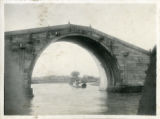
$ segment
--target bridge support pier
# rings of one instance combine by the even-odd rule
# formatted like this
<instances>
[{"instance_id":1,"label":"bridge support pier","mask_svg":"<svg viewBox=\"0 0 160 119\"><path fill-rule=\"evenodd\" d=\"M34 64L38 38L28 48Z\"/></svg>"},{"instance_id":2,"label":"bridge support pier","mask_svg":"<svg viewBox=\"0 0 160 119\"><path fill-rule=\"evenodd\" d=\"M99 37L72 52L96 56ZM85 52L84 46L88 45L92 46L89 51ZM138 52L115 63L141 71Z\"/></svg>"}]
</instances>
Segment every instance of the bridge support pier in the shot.
<instances>
[{"instance_id":1,"label":"bridge support pier","mask_svg":"<svg viewBox=\"0 0 160 119\"><path fill-rule=\"evenodd\" d=\"M33 89L31 88L25 88L26 96L30 98L31 96L31 99L34 95L33 94Z\"/></svg>"}]
</instances>

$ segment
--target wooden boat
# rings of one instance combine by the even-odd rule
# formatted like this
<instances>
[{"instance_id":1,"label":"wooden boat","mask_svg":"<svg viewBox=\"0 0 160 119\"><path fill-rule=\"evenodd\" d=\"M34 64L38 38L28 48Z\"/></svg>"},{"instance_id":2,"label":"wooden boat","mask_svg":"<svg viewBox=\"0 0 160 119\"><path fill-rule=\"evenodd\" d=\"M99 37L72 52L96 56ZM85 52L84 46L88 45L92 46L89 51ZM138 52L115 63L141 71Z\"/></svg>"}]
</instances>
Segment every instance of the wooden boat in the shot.
<instances>
[{"instance_id":1,"label":"wooden boat","mask_svg":"<svg viewBox=\"0 0 160 119\"><path fill-rule=\"evenodd\" d=\"M87 84L85 83L73 83L72 86L76 88L86 88L87 86Z\"/></svg>"}]
</instances>

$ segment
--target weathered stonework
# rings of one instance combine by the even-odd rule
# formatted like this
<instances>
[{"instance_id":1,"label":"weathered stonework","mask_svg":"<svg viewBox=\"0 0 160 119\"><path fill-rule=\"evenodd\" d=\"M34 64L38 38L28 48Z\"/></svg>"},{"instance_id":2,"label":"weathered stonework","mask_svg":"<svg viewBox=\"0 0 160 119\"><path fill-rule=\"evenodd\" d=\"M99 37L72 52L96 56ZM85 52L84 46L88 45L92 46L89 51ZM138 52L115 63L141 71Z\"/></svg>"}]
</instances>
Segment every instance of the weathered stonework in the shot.
<instances>
[{"instance_id":1,"label":"weathered stonework","mask_svg":"<svg viewBox=\"0 0 160 119\"><path fill-rule=\"evenodd\" d=\"M145 72L148 66L149 62L149 52L130 44L113 37L94 29L90 27L68 24L66 25L62 25L50 27L32 29L26 30L6 32L5 35L5 45L7 50L8 48L11 54L7 54L11 59L13 54L15 58L13 59L16 64L23 73L24 79L23 79L27 89L30 89L31 81L31 77L34 65L35 65L36 61L43 50L51 43L66 40L64 41L74 42L89 50L92 53L101 61L108 77L107 78L109 83L109 87L114 88L118 86L124 85L139 86L143 85L146 76ZM7 67L6 68L7 71Z\"/></svg>"}]
</instances>

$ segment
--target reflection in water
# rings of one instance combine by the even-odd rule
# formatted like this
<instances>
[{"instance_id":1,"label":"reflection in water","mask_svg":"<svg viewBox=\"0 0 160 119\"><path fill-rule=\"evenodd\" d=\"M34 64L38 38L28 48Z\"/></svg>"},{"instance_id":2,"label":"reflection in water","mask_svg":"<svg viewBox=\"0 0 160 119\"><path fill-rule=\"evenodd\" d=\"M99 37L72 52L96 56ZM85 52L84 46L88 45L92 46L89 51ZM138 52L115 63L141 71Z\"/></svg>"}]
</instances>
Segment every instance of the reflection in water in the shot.
<instances>
[{"instance_id":1,"label":"reflection in water","mask_svg":"<svg viewBox=\"0 0 160 119\"><path fill-rule=\"evenodd\" d=\"M107 103L107 105L108 109L106 113L109 114L114 114L114 115L116 114L123 115L121 114L126 115L136 115L138 110L139 101L141 97L141 94L139 93L128 93L124 94L116 93L118 94L114 93L110 93L112 94L108 94Z\"/></svg>"},{"instance_id":2,"label":"reflection in water","mask_svg":"<svg viewBox=\"0 0 160 119\"><path fill-rule=\"evenodd\" d=\"M72 87L68 84L60 83L54 83L50 84L33 84L32 87L34 91L34 98L33 98L31 107L32 113L30 114L37 115L44 115L65 114L78 114L76 115L83 114L97 114L95 115L102 114L135 114L137 113L138 105L140 97L140 94L117 94L113 93L106 95L108 94L104 91L100 91L98 86L88 85L86 89Z\"/></svg>"}]
</instances>

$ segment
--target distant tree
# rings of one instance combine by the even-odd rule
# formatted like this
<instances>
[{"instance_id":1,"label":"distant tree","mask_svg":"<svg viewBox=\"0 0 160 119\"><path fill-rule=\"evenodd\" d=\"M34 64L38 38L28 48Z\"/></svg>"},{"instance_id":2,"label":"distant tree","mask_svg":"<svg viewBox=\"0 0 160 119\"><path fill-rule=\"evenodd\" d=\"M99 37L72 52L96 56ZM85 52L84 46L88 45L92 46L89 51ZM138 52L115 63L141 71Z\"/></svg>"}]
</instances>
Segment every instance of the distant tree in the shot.
<instances>
[{"instance_id":1,"label":"distant tree","mask_svg":"<svg viewBox=\"0 0 160 119\"><path fill-rule=\"evenodd\" d=\"M73 71L71 74L72 77L79 77L80 73L77 71Z\"/></svg>"},{"instance_id":2,"label":"distant tree","mask_svg":"<svg viewBox=\"0 0 160 119\"><path fill-rule=\"evenodd\" d=\"M78 82L79 81L79 77L80 73L77 71L73 71L72 73L71 71L71 76L72 76L70 80L70 84L73 85L74 82Z\"/></svg>"}]
</instances>

